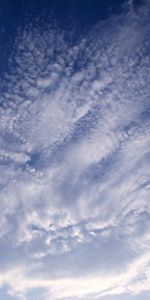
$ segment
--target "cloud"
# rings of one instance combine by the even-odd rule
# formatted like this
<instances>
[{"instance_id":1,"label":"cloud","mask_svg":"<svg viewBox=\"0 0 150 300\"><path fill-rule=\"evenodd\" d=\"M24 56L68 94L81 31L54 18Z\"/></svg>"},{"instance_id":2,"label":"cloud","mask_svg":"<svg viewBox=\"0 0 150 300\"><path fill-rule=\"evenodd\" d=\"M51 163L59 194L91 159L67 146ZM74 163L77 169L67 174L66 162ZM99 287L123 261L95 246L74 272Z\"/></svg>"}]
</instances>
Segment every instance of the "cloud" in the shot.
<instances>
[{"instance_id":1,"label":"cloud","mask_svg":"<svg viewBox=\"0 0 150 300\"><path fill-rule=\"evenodd\" d=\"M18 33L10 59L10 69L3 79L4 86L1 92L0 121L0 171L3 175L0 179L0 248L2 255L0 261L1 266L0 279L1 286L7 286L8 294L16 298L29 300L38 294L41 299L109 299L118 299L126 299L126 295L132 299L149 290L149 267L150 263L149 250L150 245L149 234L149 190L150 186L149 175L149 148L150 144L149 99L149 31L148 19L149 13L149 4L145 5L137 12L131 11L126 14L99 23L85 36L72 45L65 41L64 33L56 27L48 26L43 32L31 25Z\"/></svg>"}]
</instances>

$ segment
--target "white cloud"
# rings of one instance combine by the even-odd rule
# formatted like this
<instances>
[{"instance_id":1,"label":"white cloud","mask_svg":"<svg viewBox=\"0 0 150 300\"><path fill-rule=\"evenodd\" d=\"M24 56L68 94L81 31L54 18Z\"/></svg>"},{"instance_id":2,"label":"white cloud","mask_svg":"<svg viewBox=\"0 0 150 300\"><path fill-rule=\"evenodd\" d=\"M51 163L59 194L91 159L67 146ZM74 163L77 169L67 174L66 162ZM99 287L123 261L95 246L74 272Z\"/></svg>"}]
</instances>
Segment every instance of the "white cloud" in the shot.
<instances>
[{"instance_id":1,"label":"white cloud","mask_svg":"<svg viewBox=\"0 0 150 300\"><path fill-rule=\"evenodd\" d=\"M105 296L121 295L127 292L131 295L137 295L145 290L149 290L149 249L150 245L149 234L149 186L149 133L150 129L149 114L149 79L148 75L149 55L145 54L149 46L147 38L149 27L140 12L135 14L132 10L127 16L118 16L99 24L82 40L74 47L66 43L62 32L50 28L41 34L33 28L18 35L10 63L15 61L16 67L12 73L6 75L6 84L3 104L0 109L0 171L3 175L0 179L0 217L1 240L0 249L2 254L0 279L1 285L9 285L10 293L23 299L28 300L27 292L33 289L42 288L50 299L93 297L99 299Z\"/></svg>"}]
</instances>

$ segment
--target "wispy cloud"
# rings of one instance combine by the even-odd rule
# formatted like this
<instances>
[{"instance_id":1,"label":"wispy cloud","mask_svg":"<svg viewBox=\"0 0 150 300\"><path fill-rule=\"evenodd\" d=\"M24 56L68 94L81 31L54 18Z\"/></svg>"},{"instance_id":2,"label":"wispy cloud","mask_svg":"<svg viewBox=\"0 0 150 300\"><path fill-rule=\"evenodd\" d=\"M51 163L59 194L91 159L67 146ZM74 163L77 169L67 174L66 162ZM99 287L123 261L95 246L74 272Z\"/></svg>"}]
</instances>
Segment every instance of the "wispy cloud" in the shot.
<instances>
[{"instance_id":1,"label":"wispy cloud","mask_svg":"<svg viewBox=\"0 0 150 300\"><path fill-rule=\"evenodd\" d=\"M149 191L150 187L149 174L150 123L149 118L149 89L150 77L148 72L150 64L149 47L149 4L145 4L138 12L131 11L126 14L99 23L85 37L81 37L73 46L65 41L64 33L56 28L49 27L41 32L39 28L33 28L31 24L28 28L18 32L10 60L10 70L3 79L4 85L1 94L0 117L0 171L3 175L0 179L0 242L1 258L0 285L8 285L8 293L21 299L32 299L37 292L42 299L113 299L119 295L120 299L134 299L149 289L150 244L149 231L150 226Z\"/></svg>"}]
</instances>

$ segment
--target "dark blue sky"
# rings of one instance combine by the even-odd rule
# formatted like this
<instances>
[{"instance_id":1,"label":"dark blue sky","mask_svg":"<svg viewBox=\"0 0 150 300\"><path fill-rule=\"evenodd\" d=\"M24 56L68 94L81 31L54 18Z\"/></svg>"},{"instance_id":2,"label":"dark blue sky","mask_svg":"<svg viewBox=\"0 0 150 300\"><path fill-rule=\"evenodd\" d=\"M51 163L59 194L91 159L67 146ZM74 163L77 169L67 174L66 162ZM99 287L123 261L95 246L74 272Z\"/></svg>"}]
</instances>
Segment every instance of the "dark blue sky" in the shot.
<instances>
[{"instance_id":1,"label":"dark blue sky","mask_svg":"<svg viewBox=\"0 0 150 300\"><path fill-rule=\"evenodd\" d=\"M99 21L104 20L108 18L113 14L118 14L124 10L124 5L129 2L126 0L67 0L21 0L1 0L0 3L0 69L1 72L7 70L8 64L8 58L11 51L18 27L23 28L27 22L31 22L31 21L40 27L44 27L51 23L56 23L63 29L68 33L68 38L77 39L79 34L83 34L88 31L91 27ZM141 0L133 0L134 6L136 9L142 2ZM70 36L70 32L72 28L74 34Z\"/></svg>"}]
</instances>

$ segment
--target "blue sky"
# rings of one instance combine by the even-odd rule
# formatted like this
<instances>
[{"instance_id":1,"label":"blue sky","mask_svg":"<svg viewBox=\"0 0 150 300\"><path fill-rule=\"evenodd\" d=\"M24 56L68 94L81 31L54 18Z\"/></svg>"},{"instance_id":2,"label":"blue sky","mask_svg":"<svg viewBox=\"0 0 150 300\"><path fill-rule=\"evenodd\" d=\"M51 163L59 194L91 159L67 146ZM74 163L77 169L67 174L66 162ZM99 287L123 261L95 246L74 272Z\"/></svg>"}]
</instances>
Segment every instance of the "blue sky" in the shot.
<instances>
[{"instance_id":1,"label":"blue sky","mask_svg":"<svg viewBox=\"0 0 150 300\"><path fill-rule=\"evenodd\" d=\"M0 73L1 84L0 93L0 299L7 300L149 300L150 294L150 170L150 39L150 1L108 1L107 6L105 1L76 1L1 1L0 14L1 18Z\"/></svg>"}]
</instances>

